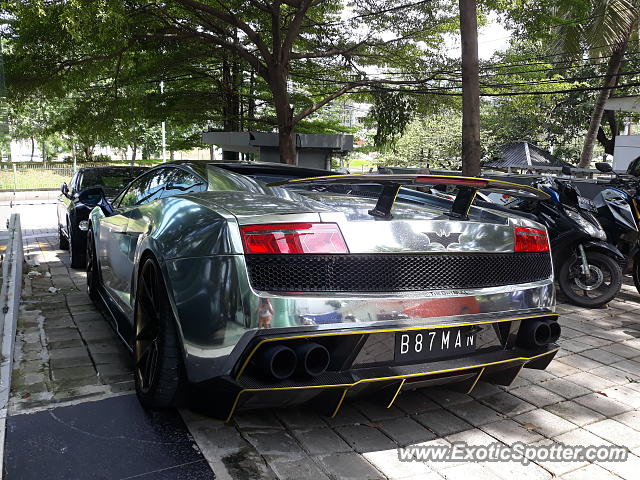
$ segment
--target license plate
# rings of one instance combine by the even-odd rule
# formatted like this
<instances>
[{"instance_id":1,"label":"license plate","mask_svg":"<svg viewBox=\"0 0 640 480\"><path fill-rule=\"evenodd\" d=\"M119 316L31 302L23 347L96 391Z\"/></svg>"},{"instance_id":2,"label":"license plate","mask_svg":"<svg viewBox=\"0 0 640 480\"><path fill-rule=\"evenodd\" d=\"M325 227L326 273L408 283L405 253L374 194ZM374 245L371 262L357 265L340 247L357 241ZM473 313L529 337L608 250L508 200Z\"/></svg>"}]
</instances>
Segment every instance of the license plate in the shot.
<instances>
[{"instance_id":1,"label":"license plate","mask_svg":"<svg viewBox=\"0 0 640 480\"><path fill-rule=\"evenodd\" d=\"M470 327L455 328L419 330L404 332L397 332L395 335L395 353L394 357L396 361L414 361L429 360L474 352L476 347L475 342L475 334Z\"/></svg>"}]
</instances>

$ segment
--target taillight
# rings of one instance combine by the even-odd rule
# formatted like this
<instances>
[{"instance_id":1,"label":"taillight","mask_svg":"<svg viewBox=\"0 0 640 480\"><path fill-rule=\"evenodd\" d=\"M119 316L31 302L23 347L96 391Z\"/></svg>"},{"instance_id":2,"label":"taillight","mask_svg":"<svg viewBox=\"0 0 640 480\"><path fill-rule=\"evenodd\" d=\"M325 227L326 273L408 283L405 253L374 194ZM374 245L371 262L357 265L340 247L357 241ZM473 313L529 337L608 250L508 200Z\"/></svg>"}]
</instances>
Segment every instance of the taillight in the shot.
<instances>
[{"instance_id":1,"label":"taillight","mask_svg":"<svg viewBox=\"0 0 640 480\"><path fill-rule=\"evenodd\" d=\"M244 250L246 254L322 254L349 253L345 242L337 223L288 223L286 224L269 224L240 226Z\"/></svg>"},{"instance_id":2,"label":"taillight","mask_svg":"<svg viewBox=\"0 0 640 480\"><path fill-rule=\"evenodd\" d=\"M549 244L546 232L543 230L525 227L515 227L514 232L514 252L540 252L549 251Z\"/></svg>"}]
</instances>

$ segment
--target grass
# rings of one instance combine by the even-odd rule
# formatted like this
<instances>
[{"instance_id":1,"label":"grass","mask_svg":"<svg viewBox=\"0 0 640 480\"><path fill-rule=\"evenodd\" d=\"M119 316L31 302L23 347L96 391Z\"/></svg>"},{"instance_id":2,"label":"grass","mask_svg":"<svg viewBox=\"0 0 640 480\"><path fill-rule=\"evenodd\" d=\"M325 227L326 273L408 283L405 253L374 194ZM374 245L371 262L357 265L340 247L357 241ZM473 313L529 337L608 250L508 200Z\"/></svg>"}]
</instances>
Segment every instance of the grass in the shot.
<instances>
[{"instance_id":1,"label":"grass","mask_svg":"<svg viewBox=\"0 0 640 480\"><path fill-rule=\"evenodd\" d=\"M23 190L52 189L59 189L62 183L70 181L72 174L72 169L31 169L25 170L18 170L14 180L14 174L12 170L0 170L0 190L4 191Z\"/></svg>"}]
</instances>

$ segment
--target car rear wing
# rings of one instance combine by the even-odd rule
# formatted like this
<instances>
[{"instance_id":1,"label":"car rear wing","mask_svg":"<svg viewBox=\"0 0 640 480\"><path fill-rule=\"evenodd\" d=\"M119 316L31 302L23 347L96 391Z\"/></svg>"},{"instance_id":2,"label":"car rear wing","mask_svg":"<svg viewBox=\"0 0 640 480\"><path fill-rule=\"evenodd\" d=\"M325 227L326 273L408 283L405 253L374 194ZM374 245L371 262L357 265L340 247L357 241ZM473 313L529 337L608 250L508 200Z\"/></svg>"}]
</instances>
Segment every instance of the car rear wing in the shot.
<instances>
[{"instance_id":1,"label":"car rear wing","mask_svg":"<svg viewBox=\"0 0 640 480\"><path fill-rule=\"evenodd\" d=\"M405 174L348 174L294 179L270 184L267 186L326 185L349 184L365 184L382 185L382 191L379 197L375 209L368 211L371 216L387 219L391 218L391 209L401 187L406 186L433 186L444 185L457 187L457 192L450 211L447 215L457 218L467 218L469 210L478 191L507 194L516 197L541 200L545 200L549 198L548 194L534 187L494 179L456 176Z\"/></svg>"}]
</instances>

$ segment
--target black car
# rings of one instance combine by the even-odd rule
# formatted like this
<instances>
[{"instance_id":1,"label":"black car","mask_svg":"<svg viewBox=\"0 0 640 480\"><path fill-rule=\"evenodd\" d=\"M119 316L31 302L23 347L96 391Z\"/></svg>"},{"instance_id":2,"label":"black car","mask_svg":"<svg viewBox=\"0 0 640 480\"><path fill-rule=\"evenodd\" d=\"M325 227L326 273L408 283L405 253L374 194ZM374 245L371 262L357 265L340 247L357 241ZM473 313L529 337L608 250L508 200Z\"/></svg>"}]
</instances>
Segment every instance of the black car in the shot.
<instances>
[{"instance_id":1,"label":"black car","mask_svg":"<svg viewBox=\"0 0 640 480\"><path fill-rule=\"evenodd\" d=\"M91 208L85 205L78 200L79 193L87 188L101 187L109 198L112 198L132 180L148 169L145 167L112 167L95 167L81 168L73 177L69 185L65 183L60 187L62 193L58 199L58 205L57 209L58 223L59 249L70 249L71 264L72 268L84 268L86 261L86 233L88 226L88 218Z\"/></svg>"}]
</instances>

